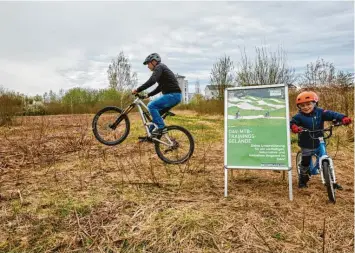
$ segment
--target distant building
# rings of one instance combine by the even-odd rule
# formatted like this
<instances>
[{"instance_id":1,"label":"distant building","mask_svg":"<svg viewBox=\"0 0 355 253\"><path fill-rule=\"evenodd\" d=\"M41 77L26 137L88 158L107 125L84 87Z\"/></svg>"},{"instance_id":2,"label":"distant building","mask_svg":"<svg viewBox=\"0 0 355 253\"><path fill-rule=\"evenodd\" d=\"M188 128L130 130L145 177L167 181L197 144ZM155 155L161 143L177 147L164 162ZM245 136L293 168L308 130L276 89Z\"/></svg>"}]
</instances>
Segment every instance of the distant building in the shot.
<instances>
[{"instance_id":1,"label":"distant building","mask_svg":"<svg viewBox=\"0 0 355 253\"><path fill-rule=\"evenodd\" d=\"M207 85L205 88L205 95L206 99L209 99L216 98L218 94L218 86L216 85Z\"/></svg>"},{"instance_id":2,"label":"distant building","mask_svg":"<svg viewBox=\"0 0 355 253\"><path fill-rule=\"evenodd\" d=\"M292 84L288 84L288 89L291 90L297 90L298 88L298 87Z\"/></svg>"},{"instance_id":3,"label":"distant building","mask_svg":"<svg viewBox=\"0 0 355 253\"><path fill-rule=\"evenodd\" d=\"M205 98L208 99L217 98L218 94L218 85L207 85L205 88ZM232 85L227 85L226 87L230 88L231 87L235 87Z\"/></svg>"},{"instance_id":4,"label":"distant building","mask_svg":"<svg viewBox=\"0 0 355 253\"><path fill-rule=\"evenodd\" d=\"M189 81L185 80L185 76L184 76L177 74L176 73L176 77L178 81L180 89L181 89L182 93L182 103L188 103L189 101L188 86L188 82Z\"/></svg>"},{"instance_id":5,"label":"distant building","mask_svg":"<svg viewBox=\"0 0 355 253\"><path fill-rule=\"evenodd\" d=\"M188 86L188 82L189 81L185 80L185 76L183 76L178 74L174 75L176 76L178 83L182 93L182 99L181 103L188 103L190 99L189 100ZM154 100L153 99L161 96L162 94L163 93L159 93L152 97L150 97L150 100Z\"/></svg>"},{"instance_id":6,"label":"distant building","mask_svg":"<svg viewBox=\"0 0 355 253\"><path fill-rule=\"evenodd\" d=\"M195 94L200 94L201 93L200 90L200 85L198 81L197 81L195 85Z\"/></svg>"}]
</instances>

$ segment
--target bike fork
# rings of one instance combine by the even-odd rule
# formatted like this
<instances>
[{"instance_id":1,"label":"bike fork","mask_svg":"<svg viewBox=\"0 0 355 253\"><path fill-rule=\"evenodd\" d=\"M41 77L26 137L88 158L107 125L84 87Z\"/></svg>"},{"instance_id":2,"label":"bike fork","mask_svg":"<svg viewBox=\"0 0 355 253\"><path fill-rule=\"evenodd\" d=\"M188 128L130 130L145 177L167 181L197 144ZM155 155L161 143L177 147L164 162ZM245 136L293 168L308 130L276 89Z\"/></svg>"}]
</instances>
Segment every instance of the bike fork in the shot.
<instances>
[{"instance_id":1,"label":"bike fork","mask_svg":"<svg viewBox=\"0 0 355 253\"><path fill-rule=\"evenodd\" d=\"M336 182L335 170L332 159L328 157L323 157L325 158L321 158L319 162L321 168L320 173L321 171L321 175L322 183L325 184L325 181L323 171L323 165L322 167L323 161L327 161L328 162L330 171L332 176L333 182L334 185Z\"/></svg>"},{"instance_id":2,"label":"bike fork","mask_svg":"<svg viewBox=\"0 0 355 253\"><path fill-rule=\"evenodd\" d=\"M333 183L336 184L335 167L334 169L333 161L331 159L330 162L330 167L333 178Z\"/></svg>"},{"instance_id":3,"label":"bike fork","mask_svg":"<svg viewBox=\"0 0 355 253\"><path fill-rule=\"evenodd\" d=\"M323 167L320 171L321 176L322 184L325 185L325 181L323 173Z\"/></svg>"}]
</instances>

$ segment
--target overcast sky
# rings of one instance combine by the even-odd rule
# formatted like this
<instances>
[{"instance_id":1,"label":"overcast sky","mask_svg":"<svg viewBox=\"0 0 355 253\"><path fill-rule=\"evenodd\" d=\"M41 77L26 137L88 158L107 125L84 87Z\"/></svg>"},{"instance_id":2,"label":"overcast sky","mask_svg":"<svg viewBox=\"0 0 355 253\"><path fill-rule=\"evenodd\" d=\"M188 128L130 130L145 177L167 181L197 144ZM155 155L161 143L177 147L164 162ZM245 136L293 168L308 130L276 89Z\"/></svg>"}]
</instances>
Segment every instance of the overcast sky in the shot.
<instances>
[{"instance_id":1,"label":"overcast sky","mask_svg":"<svg viewBox=\"0 0 355 253\"><path fill-rule=\"evenodd\" d=\"M133 70L137 72L140 85L152 74L142 62L149 53L156 52L160 54L163 62L175 72L185 76L189 82L192 93L196 79L200 80L201 88L208 84L211 68L218 58L226 54L232 58L236 69L241 58L240 49L245 47L248 56L253 57L255 53L255 47L266 46L275 52L280 45L288 54L288 65L303 73L306 64L321 58L333 63L338 70L353 71L354 65L354 5L352 1L342 2L338 1L330 2L321 1L303 2L186 2L0 2L0 87L30 95L42 94L51 90L58 92L61 88L65 90L75 87L107 88L108 84L106 71L110 61L122 51L130 60Z\"/></svg>"}]
</instances>

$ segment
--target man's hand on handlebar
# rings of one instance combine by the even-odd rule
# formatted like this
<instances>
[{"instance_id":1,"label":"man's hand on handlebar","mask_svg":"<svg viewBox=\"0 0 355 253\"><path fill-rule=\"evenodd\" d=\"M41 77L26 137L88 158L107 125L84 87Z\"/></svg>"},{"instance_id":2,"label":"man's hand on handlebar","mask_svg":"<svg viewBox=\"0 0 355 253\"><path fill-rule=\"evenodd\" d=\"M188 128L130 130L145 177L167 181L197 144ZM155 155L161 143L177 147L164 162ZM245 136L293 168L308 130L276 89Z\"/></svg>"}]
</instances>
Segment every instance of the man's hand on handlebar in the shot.
<instances>
[{"instance_id":1,"label":"man's hand on handlebar","mask_svg":"<svg viewBox=\"0 0 355 253\"><path fill-rule=\"evenodd\" d=\"M143 95L139 94L140 93L136 90L132 90L132 94L135 95L135 96L140 98L141 99L146 99L150 96L147 95Z\"/></svg>"},{"instance_id":2,"label":"man's hand on handlebar","mask_svg":"<svg viewBox=\"0 0 355 253\"><path fill-rule=\"evenodd\" d=\"M139 97L142 99L146 99L150 96L146 95L140 95Z\"/></svg>"}]
</instances>

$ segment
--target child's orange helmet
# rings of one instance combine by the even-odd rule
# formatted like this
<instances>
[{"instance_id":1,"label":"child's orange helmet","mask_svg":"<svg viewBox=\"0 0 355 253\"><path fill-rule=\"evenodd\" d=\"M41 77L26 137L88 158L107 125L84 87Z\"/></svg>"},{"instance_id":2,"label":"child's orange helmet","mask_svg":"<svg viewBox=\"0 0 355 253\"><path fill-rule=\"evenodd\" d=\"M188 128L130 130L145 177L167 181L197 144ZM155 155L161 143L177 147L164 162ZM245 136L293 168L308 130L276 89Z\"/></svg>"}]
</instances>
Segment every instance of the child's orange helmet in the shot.
<instances>
[{"instance_id":1,"label":"child's orange helmet","mask_svg":"<svg viewBox=\"0 0 355 253\"><path fill-rule=\"evenodd\" d=\"M318 95L314 92L310 91L304 91L299 94L296 99L296 105L298 105L305 102L315 102L318 106L318 102L319 100Z\"/></svg>"}]
</instances>

